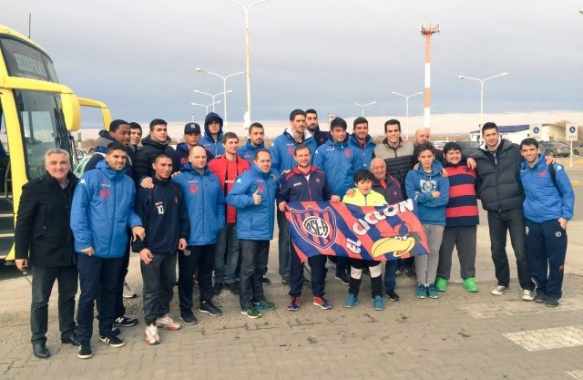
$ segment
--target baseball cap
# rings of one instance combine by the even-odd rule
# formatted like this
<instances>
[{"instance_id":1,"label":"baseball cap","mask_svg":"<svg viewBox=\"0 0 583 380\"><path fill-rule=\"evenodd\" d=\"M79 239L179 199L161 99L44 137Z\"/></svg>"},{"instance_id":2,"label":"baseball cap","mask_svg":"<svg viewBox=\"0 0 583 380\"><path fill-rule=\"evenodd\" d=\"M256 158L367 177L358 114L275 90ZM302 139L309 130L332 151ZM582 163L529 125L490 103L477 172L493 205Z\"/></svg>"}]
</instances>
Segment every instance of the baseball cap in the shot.
<instances>
[{"instance_id":1,"label":"baseball cap","mask_svg":"<svg viewBox=\"0 0 583 380\"><path fill-rule=\"evenodd\" d=\"M201 133L201 128L199 124L192 122L185 124L184 130L184 134L192 133L193 132L199 134Z\"/></svg>"}]
</instances>

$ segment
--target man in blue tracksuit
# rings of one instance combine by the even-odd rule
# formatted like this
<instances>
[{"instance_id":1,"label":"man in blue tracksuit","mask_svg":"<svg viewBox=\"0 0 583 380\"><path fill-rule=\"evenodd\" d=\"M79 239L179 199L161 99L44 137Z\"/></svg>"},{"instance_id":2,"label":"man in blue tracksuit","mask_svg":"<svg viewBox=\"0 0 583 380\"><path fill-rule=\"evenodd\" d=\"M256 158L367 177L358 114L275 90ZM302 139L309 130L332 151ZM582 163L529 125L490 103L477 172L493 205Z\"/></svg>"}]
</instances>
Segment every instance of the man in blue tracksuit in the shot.
<instances>
[{"instance_id":1,"label":"man in blue tracksuit","mask_svg":"<svg viewBox=\"0 0 583 380\"><path fill-rule=\"evenodd\" d=\"M314 158L314 165L323 171L326 175L333 192L341 197L354 185L353 178L354 173L358 166L358 160L353 151L349 147L347 139L347 124L344 119L337 117L331 121L328 141L317 149ZM346 272L349 268L349 258L345 257L336 257L336 278L346 284L349 284L349 278Z\"/></svg>"},{"instance_id":2,"label":"man in blue tracksuit","mask_svg":"<svg viewBox=\"0 0 583 380\"><path fill-rule=\"evenodd\" d=\"M290 126L285 130L283 134L275 138L271 146L272 168L278 177L281 177L284 173L292 170L296 165L294 158L294 150L299 144L303 144L309 147L312 155L316 152L317 144L312 135L306 128L306 114L303 110L295 109L290 114ZM282 282L285 286L289 284L290 259L290 239L289 230L284 212L277 210L277 221L279 229L279 234L278 238L279 246L279 273L282 278Z\"/></svg>"},{"instance_id":3,"label":"man in blue tracksuit","mask_svg":"<svg viewBox=\"0 0 583 380\"><path fill-rule=\"evenodd\" d=\"M197 266L200 292L200 302L199 311L215 316L221 315L222 311L213 304L212 276L215 260L215 247L218 235L225 224L225 200L222 187L218 179L208 168L206 150L202 147L196 146L191 149L189 158L190 162L182 167L181 173L172 179L172 183L177 184L183 192L186 206L190 220L190 232L187 249L179 253L178 261L179 267L179 295L181 318L185 324L190 325L198 322L192 311L193 305L193 276Z\"/></svg>"},{"instance_id":4,"label":"man in blue tracksuit","mask_svg":"<svg viewBox=\"0 0 583 380\"><path fill-rule=\"evenodd\" d=\"M180 189L174 184L170 183L173 166L172 159L167 154L160 154L154 160L153 188L138 188L136 198L136 211L143 222L146 232L146 238L134 241L132 245L134 251L139 253L143 283L143 307L146 326L146 343L151 345L160 343L158 328L162 328L170 331L177 330L182 327L169 316L170 304L174 293L173 288L176 282L176 276L177 250L183 251L187 246L187 240L190 234L190 224L184 201L184 197Z\"/></svg>"},{"instance_id":5,"label":"man in blue tracksuit","mask_svg":"<svg viewBox=\"0 0 583 380\"><path fill-rule=\"evenodd\" d=\"M351 150L352 150L358 161L357 168L365 168L370 170L370 164L374 154L374 150L376 146L372 138L368 133L368 122L366 118L362 117L357 117L353 123L353 133L350 135L348 143Z\"/></svg>"},{"instance_id":6,"label":"man in blue tracksuit","mask_svg":"<svg viewBox=\"0 0 583 380\"><path fill-rule=\"evenodd\" d=\"M531 137L521 141L520 148L524 160L521 164L520 177L525 194L523 208L526 221L526 243L530 272L536 286L535 302L542 303L549 307L557 307L562 294L562 285L567 244L567 222L573 217L574 203L574 194L571 184L563 166L559 164L547 165L545 157L539 153L539 146L537 141Z\"/></svg>"},{"instance_id":7,"label":"man in blue tracksuit","mask_svg":"<svg viewBox=\"0 0 583 380\"><path fill-rule=\"evenodd\" d=\"M203 146L206 151L211 153L215 157L224 154L224 148L222 144L223 128L223 120L217 113L211 112L205 117L204 128L205 133L200 141L200 145Z\"/></svg>"},{"instance_id":8,"label":"man in blue tracksuit","mask_svg":"<svg viewBox=\"0 0 583 380\"><path fill-rule=\"evenodd\" d=\"M241 243L240 293L239 293L241 313L250 318L260 318L262 310L273 310L277 306L265 298L263 290L263 275L267 269L270 241L273 237L274 223L274 205L277 189L277 177L271 169L271 156L269 150L260 148L257 152L252 168L238 177L227 197L227 203L237 208L238 221L237 226L237 236Z\"/></svg>"},{"instance_id":9,"label":"man in blue tracksuit","mask_svg":"<svg viewBox=\"0 0 583 380\"><path fill-rule=\"evenodd\" d=\"M249 130L248 137L246 144L242 146L238 149L237 154L244 159L251 165L254 161L256 150L265 148L264 143L264 136L265 138L264 128L262 124L258 122L250 124Z\"/></svg>"},{"instance_id":10,"label":"man in blue tracksuit","mask_svg":"<svg viewBox=\"0 0 583 380\"><path fill-rule=\"evenodd\" d=\"M311 164L311 151L306 145L299 145L295 150L294 155L297 165L292 171L282 177L277 197L277 203L280 211L285 211L286 202L313 201L326 201L339 202L340 198L332 192L324 172ZM311 269L311 280L313 297L313 304L325 310L332 308L329 301L324 298L325 282L327 271L326 266L327 256L321 254L307 258ZM287 311L297 311L300 306L300 299L303 282L303 266L292 244L291 249L290 282L290 301L287 307Z\"/></svg>"},{"instance_id":11,"label":"man in blue tracksuit","mask_svg":"<svg viewBox=\"0 0 583 380\"><path fill-rule=\"evenodd\" d=\"M101 301L98 306L100 341L113 347L122 347L124 342L113 334L111 327L114 321L114 308L116 292L121 285L118 280L123 266L123 259L128 243L127 227L131 228L134 236L146 237L140 219L134 210L135 188L133 181L124 173L128 155L125 146L119 143L112 143L108 147L105 160L98 163L96 169L84 173L74 193L71 214L71 228L74 235L81 292L78 303L77 326L76 336L81 345L77 356L84 359L92 357L90 342L93 330L94 302L99 295Z\"/></svg>"}]
</instances>

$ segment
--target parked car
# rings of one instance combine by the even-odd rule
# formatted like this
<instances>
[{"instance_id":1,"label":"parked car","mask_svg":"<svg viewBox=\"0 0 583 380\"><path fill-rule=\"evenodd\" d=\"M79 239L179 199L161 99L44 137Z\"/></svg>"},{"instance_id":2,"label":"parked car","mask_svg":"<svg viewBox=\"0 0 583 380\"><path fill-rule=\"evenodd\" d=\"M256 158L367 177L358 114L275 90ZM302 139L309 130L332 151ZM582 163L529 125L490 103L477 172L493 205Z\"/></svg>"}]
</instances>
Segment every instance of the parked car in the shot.
<instances>
[{"instance_id":1,"label":"parked car","mask_svg":"<svg viewBox=\"0 0 583 380\"><path fill-rule=\"evenodd\" d=\"M573 154L576 155L583 155L583 142L573 148Z\"/></svg>"},{"instance_id":2,"label":"parked car","mask_svg":"<svg viewBox=\"0 0 583 380\"><path fill-rule=\"evenodd\" d=\"M462 153L463 155L468 157L473 156L473 155L478 149L480 144L478 142L472 141L456 141L456 143L460 145L462 149Z\"/></svg>"},{"instance_id":3,"label":"parked car","mask_svg":"<svg viewBox=\"0 0 583 380\"><path fill-rule=\"evenodd\" d=\"M543 142L540 144L544 150L544 154L549 155L554 157L558 157L562 156L567 157L570 155L570 147L566 144L559 142Z\"/></svg>"}]
</instances>

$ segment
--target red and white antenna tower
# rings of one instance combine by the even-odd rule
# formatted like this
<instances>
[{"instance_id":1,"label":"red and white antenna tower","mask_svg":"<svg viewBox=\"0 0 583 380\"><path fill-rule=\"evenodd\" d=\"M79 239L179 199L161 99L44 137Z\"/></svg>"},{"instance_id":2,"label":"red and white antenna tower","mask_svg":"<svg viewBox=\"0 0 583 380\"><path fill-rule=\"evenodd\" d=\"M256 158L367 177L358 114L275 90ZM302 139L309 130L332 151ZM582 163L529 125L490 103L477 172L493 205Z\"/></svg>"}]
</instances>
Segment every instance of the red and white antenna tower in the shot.
<instances>
[{"instance_id":1,"label":"red and white antenna tower","mask_svg":"<svg viewBox=\"0 0 583 380\"><path fill-rule=\"evenodd\" d=\"M428 24L421 24L421 33L425 38L425 79L424 102L424 127L429 129L430 125L430 108L431 104L430 79L430 72L431 50L431 36L435 33L440 33L440 26L438 22L436 25Z\"/></svg>"}]
</instances>

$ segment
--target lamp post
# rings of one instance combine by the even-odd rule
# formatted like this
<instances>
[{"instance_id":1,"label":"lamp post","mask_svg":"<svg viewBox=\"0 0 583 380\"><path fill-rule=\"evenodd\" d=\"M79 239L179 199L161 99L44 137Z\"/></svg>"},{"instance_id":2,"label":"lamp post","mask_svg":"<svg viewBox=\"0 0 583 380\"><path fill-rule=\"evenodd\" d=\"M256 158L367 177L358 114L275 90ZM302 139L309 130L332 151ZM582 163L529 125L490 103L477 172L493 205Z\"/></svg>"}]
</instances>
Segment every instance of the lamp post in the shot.
<instances>
[{"instance_id":1,"label":"lamp post","mask_svg":"<svg viewBox=\"0 0 583 380\"><path fill-rule=\"evenodd\" d=\"M197 93L211 97L212 101L211 106L212 104L212 111L215 112L215 104L217 104L221 102L219 101L215 101L215 99L217 96L232 92L232 90L229 90L222 92L214 94L212 94L198 90L195 89L194 92Z\"/></svg>"},{"instance_id":2,"label":"lamp post","mask_svg":"<svg viewBox=\"0 0 583 380\"><path fill-rule=\"evenodd\" d=\"M204 73L221 78L223 81L223 90L224 96L223 94L224 114L224 124L226 125L228 124L227 113L227 95L226 83L227 79L235 76L245 74L245 71L238 72L226 75L223 75L209 71L205 69L198 67L197 66L196 71L199 72Z\"/></svg>"},{"instance_id":3,"label":"lamp post","mask_svg":"<svg viewBox=\"0 0 583 380\"><path fill-rule=\"evenodd\" d=\"M352 105L356 106L361 107L361 116L365 117L364 116L364 110L366 107L377 103L377 101L375 101L365 104L360 104L355 102L351 102L350 105Z\"/></svg>"},{"instance_id":4,"label":"lamp post","mask_svg":"<svg viewBox=\"0 0 583 380\"><path fill-rule=\"evenodd\" d=\"M483 124L483 114L484 92L484 83L489 80L500 77L506 76L510 73L506 72L505 72L495 75L482 79L471 77L460 75L459 74L458 79L462 80L466 79L468 80L472 80L480 82L481 87L480 98L480 128Z\"/></svg>"},{"instance_id":5,"label":"lamp post","mask_svg":"<svg viewBox=\"0 0 583 380\"><path fill-rule=\"evenodd\" d=\"M205 112L206 112L205 116L208 115L209 111L208 112L209 107L214 106L216 104L222 103L221 102L220 100L215 103L213 103L206 105L201 104L197 103L191 103L192 106L197 106L205 108Z\"/></svg>"},{"instance_id":6,"label":"lamp post","mask_svg":"<svg viewBox=\"0 0 583 380\"><path fill-rule=\"evenodd\" d=\"M270 0L262 0L256 1L247 7L242 3L238 0L228 0L239 5L243 10L245 14L245 44L246 66L246 76L247 98L247 108L245 120L248 122L251 120L251 77L250 60L249 37L249 14L252 8L255 6ZM247 128L250 126L246 125L244 126Z\"/></svg>"},{"instance_id":7,"label":"lamp post","mask_svg":"<svg viewBox=\"0 0 583 380\"><path fill-rule=\"evenodd\" d=\"M419 95L423 95L423 92L418 92L413 94L407 95L402 94L394 91L392 91L391 94L399 96L405 98L406 104L406 130L409 131L409 98Z\"/></svg>"}]
</instances>

